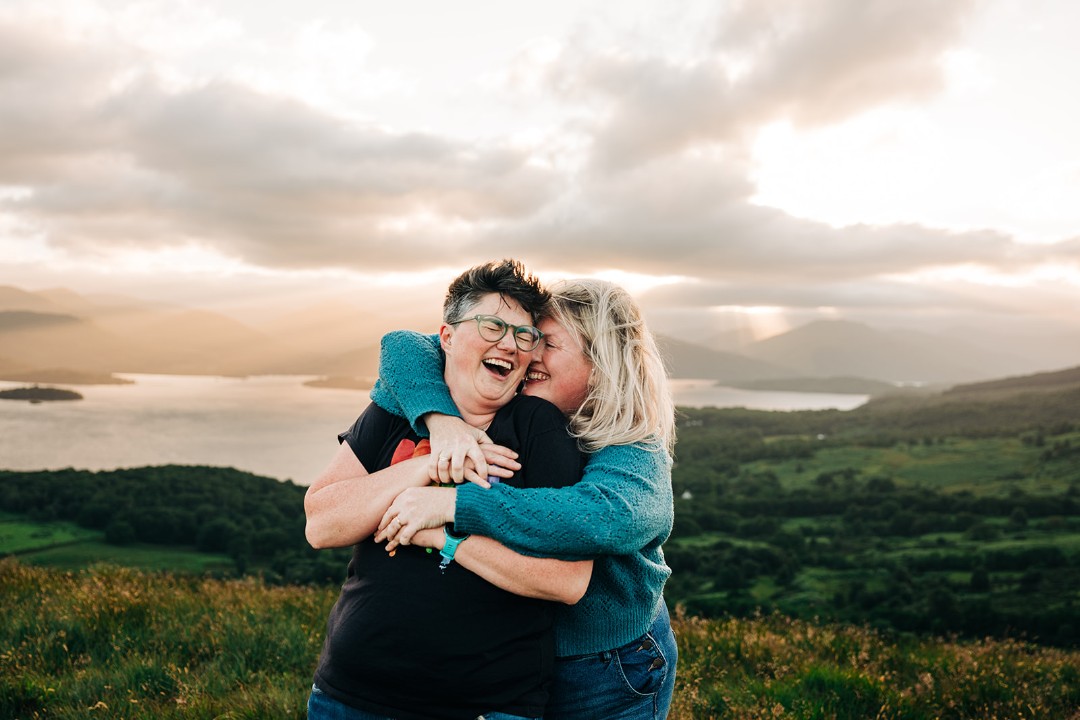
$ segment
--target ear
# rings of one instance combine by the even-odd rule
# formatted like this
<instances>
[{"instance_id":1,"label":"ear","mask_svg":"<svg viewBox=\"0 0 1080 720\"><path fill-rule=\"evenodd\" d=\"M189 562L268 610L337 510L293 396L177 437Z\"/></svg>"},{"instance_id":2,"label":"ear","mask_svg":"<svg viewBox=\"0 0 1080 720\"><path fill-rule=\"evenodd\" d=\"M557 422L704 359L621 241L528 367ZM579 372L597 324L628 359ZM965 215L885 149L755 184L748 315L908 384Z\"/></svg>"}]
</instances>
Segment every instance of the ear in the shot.
<instances>
[{"instance_id":1,"label":"ear","mask_svg":"<svg viewBox=\"0 0 1080 720\"><path fill-rule=\"evenodd\" d=\"M448 352L451 348L453 334L454 336L455 327L444 323L440 327L439 333L440 345L444 352Z\"/></svg>"}]
</instances>

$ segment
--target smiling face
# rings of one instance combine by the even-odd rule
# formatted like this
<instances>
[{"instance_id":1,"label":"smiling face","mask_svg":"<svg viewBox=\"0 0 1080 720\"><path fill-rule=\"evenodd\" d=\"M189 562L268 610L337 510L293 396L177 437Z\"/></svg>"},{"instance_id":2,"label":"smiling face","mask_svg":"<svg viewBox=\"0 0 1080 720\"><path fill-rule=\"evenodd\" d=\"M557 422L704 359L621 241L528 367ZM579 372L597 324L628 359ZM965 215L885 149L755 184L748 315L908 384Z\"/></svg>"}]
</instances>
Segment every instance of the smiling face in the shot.
<instances>
[{"instance_id":1,"label":"smiling face","mask_svg":"<svg viewBox=\"0 0 1080 720\"><path fill-rule=\"evenodd\" d=\"M525 393L545 399L554 404L565 414L570 415L581 406L588 394L588 382L593 366L584 353L582 338L575 332L569 331L553 319L546 318L537 325L544 335L536 352L537 356L528 369Z\"/></svg>"},{"instance_id":2,"label":"smiling face","mask_svg":"<svg viewBox=\"0 0 1080 720\"><path fill-rule=\"evenodd\" d=\"M454 325L444 324L440 330L440 337L446 356L445 380L456 404L470 424L492 414L513 397L534 355L518 349L511 329L497 343L486 340L480 335L476 320L465 320ZM477 315L493 315L512 325L519 326L532 325L532 318L515 301L495 293L490 293L465 313L465 318Z\"/></svg>"}]
</instances>

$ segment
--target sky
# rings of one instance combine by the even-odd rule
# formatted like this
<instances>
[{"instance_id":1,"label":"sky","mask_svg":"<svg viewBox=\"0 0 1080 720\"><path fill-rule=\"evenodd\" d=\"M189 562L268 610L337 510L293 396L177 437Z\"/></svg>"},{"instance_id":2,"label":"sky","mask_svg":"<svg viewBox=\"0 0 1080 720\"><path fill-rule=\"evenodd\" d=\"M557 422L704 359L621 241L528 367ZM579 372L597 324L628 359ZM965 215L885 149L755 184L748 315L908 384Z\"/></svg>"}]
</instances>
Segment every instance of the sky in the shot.
<instances>
[{"instance_id":1,"label":"sky","mask_svg":"<svg viewBox=\"0 0 1080 720\"><path fill-rule=\"evenodd\" d=\"M622 283L640 299L652 323L707 337L735 329L763 337L815 319L846 319L911 328L1011 327L1080 332L1080 94L1075 92L1080 4L1068 0L549 0L545 3L315 0L0 0L0 283L32 290L63 287L84 293L114 293L251 314L278 304L304 305L342 298L370 309L439 306L446 284L466 266L516 256L545 280L594 274Z\"/></svg>"}]
</instances>

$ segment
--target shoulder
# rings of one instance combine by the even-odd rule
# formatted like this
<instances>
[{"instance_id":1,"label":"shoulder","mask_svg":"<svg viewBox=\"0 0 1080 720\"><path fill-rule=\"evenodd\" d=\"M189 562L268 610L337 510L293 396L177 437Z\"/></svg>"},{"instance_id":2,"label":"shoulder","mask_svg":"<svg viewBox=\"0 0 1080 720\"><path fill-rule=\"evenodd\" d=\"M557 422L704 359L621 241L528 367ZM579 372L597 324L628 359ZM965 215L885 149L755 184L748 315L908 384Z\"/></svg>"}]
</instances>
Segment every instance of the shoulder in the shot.
<instances>
[{"instance_id":1,"label":"shoulder","mask_svg":"<svg viewBox=\"0 0 1080 720\"><path fill-rule=\"evenodd\" d=\"M595 460L599 462L626 461L649 464L662 463L666 464L671 462L671 458L662 444L658 441L652 442L642 442L630 444L610 445L596 451L590 455L590 461Z\"/></svg>"},{"instance_id":2,"label":"shoulder","mask_svg":"<svg viewBox=\"0 0 1080 720\"><path fill-rule=\"evenodd\" d=\"M369 438L374 435L383 434L407 423L404 419L392 414L378 405L372 402L355 421L348 430L338 435L339 442L347 442L355 448L360 443L362 439Z\"/></svg>"},{"instance_id":3,"label":"shoulder","mask_svg":"<svg viewBox=\"0 0 1080 720\"><path fill-rule=\"evenodd\" d=\"M612 445L604 447L589 455L586 467L587 471L602 472L612 469L617 469L622 473L649 476L669 476L673 460L661 442L656 441L619 445Z\"/></svg>"}]
</instances>

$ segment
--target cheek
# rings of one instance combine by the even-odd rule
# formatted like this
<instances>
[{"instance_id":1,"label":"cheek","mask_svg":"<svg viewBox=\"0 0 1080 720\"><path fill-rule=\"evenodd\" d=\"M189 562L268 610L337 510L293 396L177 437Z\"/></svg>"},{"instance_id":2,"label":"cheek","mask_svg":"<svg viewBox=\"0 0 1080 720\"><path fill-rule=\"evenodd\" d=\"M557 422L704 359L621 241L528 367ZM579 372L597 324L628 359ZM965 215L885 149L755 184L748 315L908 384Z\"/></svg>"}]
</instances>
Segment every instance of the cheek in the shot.
<instances>
[{"instance_id":1,"label":"cheek","mask_svg":"<svg viewBox=\"0 0 1080 720\"><path fill-rule=\"evenodd\" d=\"M576 410L584 401L588 393L588 381L591 370L590 366L575 363L568 367L560 374L557 391L558 397L556 404L565 409Z\"/></svg>"}]
</instances>

